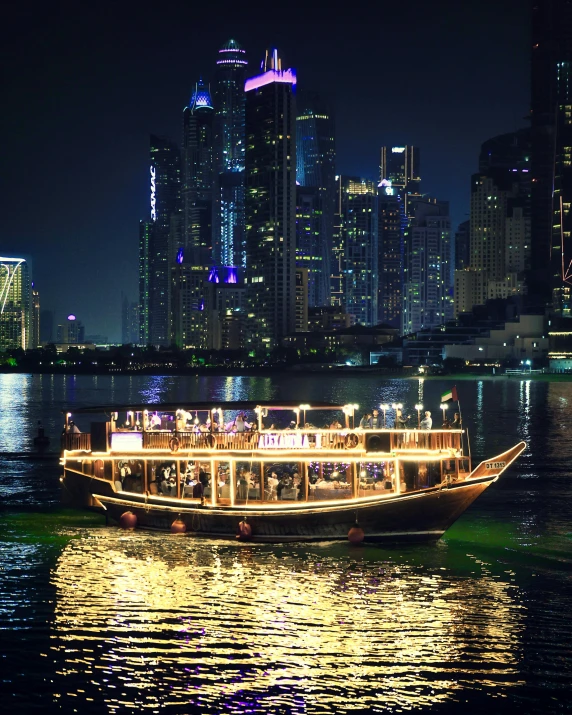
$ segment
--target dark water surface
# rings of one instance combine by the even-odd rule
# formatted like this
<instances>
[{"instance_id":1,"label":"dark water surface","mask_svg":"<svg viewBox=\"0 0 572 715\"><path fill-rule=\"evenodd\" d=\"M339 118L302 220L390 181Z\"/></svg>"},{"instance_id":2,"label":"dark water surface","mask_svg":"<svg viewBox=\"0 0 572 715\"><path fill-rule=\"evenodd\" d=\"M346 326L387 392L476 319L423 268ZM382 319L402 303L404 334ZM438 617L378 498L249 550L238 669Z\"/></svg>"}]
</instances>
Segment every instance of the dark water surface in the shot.
<instances>
[{"instance_id":1,"label":"dark water surface","mask_svg":"<svg viewBox=\"0 0 572 715\"><path fill-rule=\"evenodd\" d=\"M420 400L437 416L440 395L450 383L409 380L381 381L368 377L96 377L0 375L0 676L2 712L121 713L377 713L420 712L443 713L551 713L572 711L572 437L571 432L572 384L490 380L458 384L465 423L470 429L474 460L491 457L524 438L529 446L518 462L470 508L437 545L388 548L333 543L277 546L240 544L140 532L128 533L106 526L99 516L59 508L57 461L30 459L36 422L41 418L55 448L62 423L61 410L70 406L166 400L298 399L357 403L368 409L381 402L402 401L409 409Z\"/></svg>"}]
</instances>

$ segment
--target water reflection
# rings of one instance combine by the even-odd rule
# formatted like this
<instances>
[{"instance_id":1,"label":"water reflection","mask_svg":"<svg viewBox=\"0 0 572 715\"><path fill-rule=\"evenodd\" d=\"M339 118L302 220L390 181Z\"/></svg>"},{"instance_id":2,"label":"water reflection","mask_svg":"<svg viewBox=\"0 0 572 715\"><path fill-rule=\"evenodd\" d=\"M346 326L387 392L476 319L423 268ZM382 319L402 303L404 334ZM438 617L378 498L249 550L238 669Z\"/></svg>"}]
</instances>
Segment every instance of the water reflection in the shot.
<instances>
[{"instance_id":1,"label":"water reflection","mask_svg":"<svg viewBox=\"0 0 572 715\"><path fill-rule=\"evenodd\" d=\"M50 578L57 593L50 659L55 660L54 696L61 705L70 698L79 709L92 700L105 702L109 710L136 711L142 707L184 705L200 706L201 712L289 712L322 713L379 712L394 708L410 709L463 699L463 690L492 690L499 696L518 682L516 668L520 655L522 612L514 604L515 586L489 574L486 565L475 561L473 574L455 575L441 565L429 567L393 555L383 563L378 557L327 546L311 550L240 546L139 534L125 536L111 530L102 530L70 544L63 551Z\"/></svg>"}]
</instances>

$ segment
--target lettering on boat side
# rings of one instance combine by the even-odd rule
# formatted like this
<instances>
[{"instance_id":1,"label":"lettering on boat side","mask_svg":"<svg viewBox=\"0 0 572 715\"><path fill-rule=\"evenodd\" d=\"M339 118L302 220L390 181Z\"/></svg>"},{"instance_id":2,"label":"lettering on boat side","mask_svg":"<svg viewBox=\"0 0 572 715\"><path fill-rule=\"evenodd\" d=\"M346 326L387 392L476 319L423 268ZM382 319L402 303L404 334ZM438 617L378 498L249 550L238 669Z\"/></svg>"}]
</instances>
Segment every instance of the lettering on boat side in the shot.
<instances>
[{"instance_id":1,"label":"lettering on boat side","mask_svg":"<svg viewBox=\"0 0 572 715\"><path fill-rule=\"evenodd\" d=\"M490 462L485 463L485 468L488 469L501 469L505 467L506 466L506 462L502 461L504 462Z\"/></svg>"},{"instance_id":2,"label":"lettering on boat side","mask_svg":"<svg viewBox=\"0 0 572 715\"><path fill-rule=\"evenodd\" d=\"M261 449L308 449L310 445L307 434L288 433L290 434L262 434L259 439L258 448ZM314 435L315 443L314 448L321 448L321 434Z\"/></svg>"}]
</instances>

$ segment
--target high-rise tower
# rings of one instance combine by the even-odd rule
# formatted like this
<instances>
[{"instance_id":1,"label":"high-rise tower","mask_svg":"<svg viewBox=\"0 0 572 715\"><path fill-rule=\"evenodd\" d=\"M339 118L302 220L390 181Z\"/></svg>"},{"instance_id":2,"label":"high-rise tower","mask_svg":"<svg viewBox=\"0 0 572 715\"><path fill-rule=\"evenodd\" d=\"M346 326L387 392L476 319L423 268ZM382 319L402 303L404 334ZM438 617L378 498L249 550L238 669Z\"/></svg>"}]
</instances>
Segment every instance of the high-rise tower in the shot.
<instances>
[{"instance_id":1,"label":"high-rise tower","mask_svg":"<svg viewBox=\"0 0 572 715\"><path fill-rule=\"evenodd\" d=\"M151 135L150 194L150 216L149 227L142 224L140 236L140 271L148 271L147 276L140 274L140 304L147 302L147 310L143 309L141 316L141 335L154 345L169 345L171 341L170 318L170 267L175 258L177 247L173 235L179 231L177 225L181 217L180 197L181 185L181 171L180 152L178 146L166 138ZM146 320L148 324L142 324Z\"/></svg>"},{"instance_id":2,"label":"high-rise tower","mask_svg":"<svg viewBox=\"0 0 572 715\"><path fill-rule=\"evenodd\" d=\"M295 122L296 117L295 96L296 74L293 69L283 70L278 51L266 54L262 74L246 80L246 152L245 157L246 275L247 345L255 349L269 349L278 345L282 337L295 330L296 164Z\"/></svg>"},{"instance_id":3,"label":"high-rise tower","mask_svg":"<svg viewBox=\"0 0 572 715\"><path fill-rule=\"evenodd\" d=\"M182 191L184 216L183 245L185 260L195 263L209 262L212 256L213 180L213 129L214 111L209 89L201 79L196 85L190 101L183 113L183 162Z\"/></svg>"},{"instance_id":4,"label":"high-rise tower","mask_svg":"<svg viewBox=\"0 0 572 715\"><path fill-rule=\"evenodd\" d=\"M369 326L377 324L378 316L378 241L377 218L377 188L374 182L362 178L343 176L341 182L341 225L343 241L344 308L356 323Z\"/></svg>"},{"instance_id":5,"label":"high-rise tower","mask_svg":"<svg viewBox=\"0 0 572 715\"><path fill-rule=\"evenodd\" d=\"M388 180L383 180L378 187L378 238L379 260L379 315L378 322L400 329L402 325L401 319L402 313L403 297L404 257L404 240L407 221L405 214L403 197L397 194Z\"/></svg>"},{"instance_id":6,"label":"high-rise tower","mask_svg":"<svg viewBox=\"0 0 572 715\"><path fill-rule=\"evenodd\" d=\"M572 4L568 0L533 0L532 5L531 68L531 203L532 267L528 277L529 295L538 297L537 303L554 303L554 309L562 315L570 314L570 293L572 285L572 232L570 207L572 203L572 171L571 166L572 124Z\"/></svg>"},{"instance_id":7,"label":"high-rise tower","mask_svg":"<svg viewBox=\"0 0 572 715\"><path fill-rule=\"evenodd\" d=\"M244 82L247 63L245 52L236 41L231 39L219 50L213 92L215 112L214 121L214 167L213 258L215 263L222 266L245 266L244 193L245 131L245 101Z\"/></svg>"},{"instance_id":8,"label":"high-rise tower","mask_svg":"<svg viewBox=\"0 0 572 715\"><path fill-rule=\"evenodd\" d=\"M324 306L330 304L330 277L333 260L333 242L335 203L335 127L331 109L318 94L306 92L297 98L296 141L297 162L296 171L297 182L303 187L309 188L313 187L316 191L316 205L314 210L319 217L318 234L318 244L321 268L316 274L314 284L310 286L312 295L310 299L310 306Z\"/></svg>"},{"instance_id":9,"label":"high-rise tower","mask_svg":"<svg viewBox=\"0 0 572 715\"><path fill-rule=\"evenodd\" d=\"M389 181L395 193L402 196L406 216L411 219L414 215L413 202L421 196L420 159L420 152L418 148L413 146L405 146L389 147L385 146L381 148L380 181Z\"/></svg>"},{"instance_id":10,"label":"high-rise tower","mask_svg":"<svg viewBox=\"0 0 572 715\"><path fill-rule=\"evenodd\" d=\"M32 308L31 279L28 261L23 258L0 257L0 350L20 348L26 349L34 347L32 339Z\"/></svg>"}]
</instances>

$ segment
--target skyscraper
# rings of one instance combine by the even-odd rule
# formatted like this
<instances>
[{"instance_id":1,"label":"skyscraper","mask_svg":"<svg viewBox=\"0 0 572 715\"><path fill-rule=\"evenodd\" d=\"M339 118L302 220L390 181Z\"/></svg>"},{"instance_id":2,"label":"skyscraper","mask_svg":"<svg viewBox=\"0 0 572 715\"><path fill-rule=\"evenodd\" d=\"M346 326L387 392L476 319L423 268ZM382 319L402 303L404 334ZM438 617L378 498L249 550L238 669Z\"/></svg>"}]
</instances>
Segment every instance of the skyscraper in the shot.
<instances>
[{"instance_id":1,"label":"skyscraper","mask_svg":"<svg viewBox=\"0 0 572 715\"><path fill-rule=\"evenodd\" d=\"M28 262L23 258L0 257L0 350L35 347L32 343L31 297L31 276Z\"/></svg>"},{"instance_id":2,"label":"skyscraper","mask_svg":"<svg viewBox=\"0 0 572 715\"><path fill-rule=\"evenodd\" d=\"M344 241L344 261L343 265L345 310L355 322L367 326L376 325L378 320L378 263L377 188L374 182L358 177L342 177L341 188L341 208L342 230Z\"/></svg>"},{"instance_id":3,"label":"skyscraper","mask_svg":"<svg viewBox=\"0 0 572 715\"><path fill-rule=\"evenodd\" d=\"M459 225L455 234L455 270L462 270L470 266L470 221L468 220L463 222Z\"/></svg>"},{"instance_id":4,"label":"skyscraper","mask_svg":"<svg viewBox=\"0 0 572 715\"><path fill-rule=\"evenodd\" d=\"M148 334L148 341L155 345L169 345L171 341L170 310L170 267L174 262L177 250L176 236L181 222L181 167L179 147L166 138L151 135L150 193L150 227L140 230L148 231L148 260L141 262L142 256L140 248L140 269L148 269L148 278L140 276L140 285L148 283L148 313L142 312L141 320L149 320L147 325L141 324L142 335Z\"/></svg>"},{"instance_id":5,"label":"skyscraper","mask_svg":"<svg viewBox=\"0 0 572 715\"><path fill-rule=\"evenodd\" d=\"M183 113L182 189L184 224L182 246L185 258L192 263L209 263L212 259L213 181L214 176L213 167L214 111L209 89L200 78L195 87L188 106Z\"/></svg>"},{"instance_id":6,"label":"skyscraper","mask_svg":"<svg viewBox=\"0 0 572 715\"><path fill-rule=\"evenodd\" d=\"M245 52L236 41L231 39L219 50L213 94L215 111L214 124L214 179L213 200L214 204L213 223L213 258L215 263L222 266L236 266L245 267L244 187L245 137L245 103L244 80L247 63Z\"/></svg>"},{"instance_id":7,"label":"skyscraper","mask_svg":"<svg viewBox=\"0 0 572 715\"><path fill-rule=\"evenodd\" d=\"M150 252L152 249L152 242L151 237L153 229L153 222L149 221L140 221L139 228L139 306L138 310L139 320L139 343L146 346L151 343L150 326L150 301L152 276L151 267Z\"/></svg>"},{"instance_id":8,"label":"skyscraper","mask_svg":"<svg viewBox=\"0 0 572 715\"><path fill-rule=\"evenodd\" d=\"M399 146L393 147L383 146L381 150L380 173L380 182L389 181L395 193L402 196L406 217L411 218L414 213L412 202L421 196L420 159L420 152L418 148L413 146Z\"/></svg>"},{"instance_id":9,"label":"skyscraper","mask_svg":"<svg viewBox=\"0 0 572 715\"><path fill-rule=\"evenodd\" d=\"M528 278L529 291L541 304L553 301L555 310L563 316L570 313L570 292L572 277L570 261L572 260L570 206L572 202L572 171L570 167L570 153L572 125L572 91L570 87L572 63L572 4L567 0L535 0L532 4L531 92L531 158L532 190L531 203L532 265Z\"/></svg>"},{"instance_id":10,"label":"skyscraper","mask_svg":"<svg viewBox=\"0 0 572 715\"><path fill-rule=\"evenodd\" d=\"M31 284L32 290L31 313L31 321L30 340L29 347L34 349L40 346L40 301L39 292L35 287L33 281Z\"/></svg>"},{"instance_id":11,"label":"skyscraper","mask_svg":"<svg viewBox=\"0 0 572 715\"><path fill-rule=\"evenodd\" d=\"M129 301L128 297L122 293L122 344L139 344L139 307L138 303Z\"/></svg>"},{"instance_id":12,"label":"skyscraper","mask_svg":"<svg viewBox=\"0 0 572 715\"><path fill-rule=\"evenodd\" d=\"M330 305L330 280L333 258L333 241L335 202L335 128L331 108L315 93L306 92L297 98L296 141L297 162L296 171L297 182L303 187L316 188L316 211L320 217L318 229L320 255L322 269L315 282L313 301L310 305L321 306Z\"/></svg>"},{"instance_id":13,"label":"skyscraper","mask_svg":"<svg viewBox=\"0 0 572 715\"><path fill-rule=\"evenodd\" d=\"M402 325L404 250L404 240L407 221L402 197L396 193L388 180L383 180L378 187L378 238L379 260L379 312L378 322L401 329Z\"/></svg>"},{"instance_id":14,"label":"skyscraper","mask_svg":"<svg viewBox=\"0 0 572 715\"><path fill-rule=\"evenodd\" d=\"M282 337L295 330L296 176L295 101L296 72L292 69L283 70L278 51L266 54L262 74L248 79L245 84L246 100L245 210L246 220L246 277L247 327L246 342L249 347L260 350L270 349L278 345Z\"/></svg>"},{"instance_id":15,"label":"skyscraper","mask_svg":"<svg viewBox=\"0 0 572 715\"><path fill-rule=\"evenodd\" d=\"M472 176L470 219L470 267L455 272L455 313L471 310L474 305L483 305L488 299L509 297L523 293L523 275L514 267L522 267L528 263L530 255L529 229L530 223L525 211L526 195L522 197L522 187L527 185L528 179L521 180L522 171L495 167Z\"/></svg>"},{"instance_id":16,"label":"skyscraper","mask_svg":"<svg viewBox=\"0 0 572 715\"><path fill-rule=\"evenodd\" d=\"M328 287L330 262L324 263L322 233L322 204L319 189L313 186L296 186L296 267L307 269L308 301L309 308L322 305L324 289L324 272L328 270L325 276Z\"/></svg>"},{"instance_id":17,"label":"skyscraper","mask_svg":"<svg viewBox=\"0 0 572 715\"><path fill-rule=\"evenodd\" d=\"M448 202L443 202L428 198L413 203L411 207L415 214L410 227L404 262L404 275L402 331L405 336L425 328L437 327L453 317L453 304L451 278L451 234Z\"/></svg>"}]
</instances>

